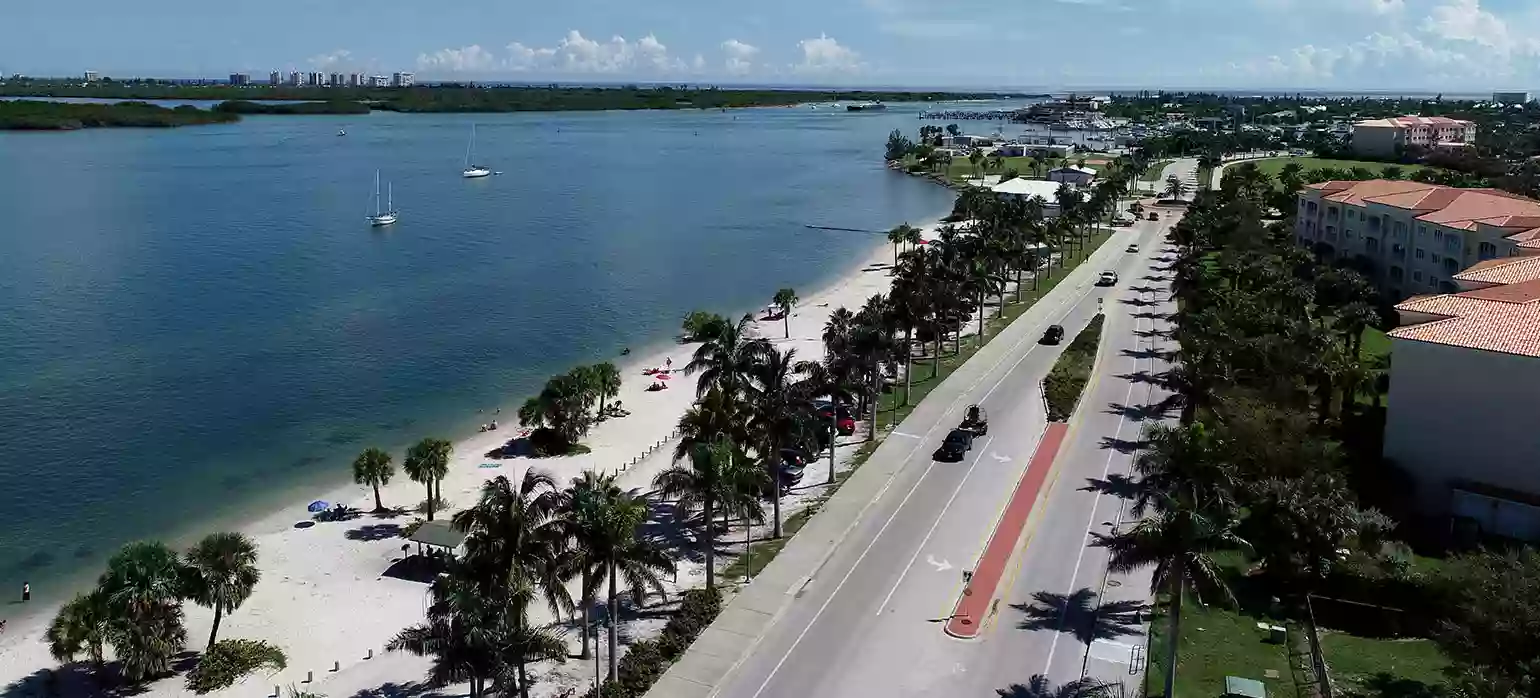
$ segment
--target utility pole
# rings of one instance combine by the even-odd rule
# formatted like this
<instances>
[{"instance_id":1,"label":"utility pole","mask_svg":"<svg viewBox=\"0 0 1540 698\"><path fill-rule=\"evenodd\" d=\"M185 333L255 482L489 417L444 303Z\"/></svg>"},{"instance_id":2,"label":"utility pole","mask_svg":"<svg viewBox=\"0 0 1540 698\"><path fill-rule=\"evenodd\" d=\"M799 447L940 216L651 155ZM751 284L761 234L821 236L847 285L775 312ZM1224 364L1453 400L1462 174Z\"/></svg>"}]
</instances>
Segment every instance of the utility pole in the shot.
<instances>
[{"instance_id":1,"label":"utility pole","mask_svg":"<svg viewBox=\"0 0 1540 698\"><path fill-rule=\"evenodd\" d=\"M831 395L831 419L829 427L830 440L829 451L829 484L832 485L835 480L835 456L836 442L838 434L838 420L839 406L837 401Z\"/></svg>"}]
</instances>

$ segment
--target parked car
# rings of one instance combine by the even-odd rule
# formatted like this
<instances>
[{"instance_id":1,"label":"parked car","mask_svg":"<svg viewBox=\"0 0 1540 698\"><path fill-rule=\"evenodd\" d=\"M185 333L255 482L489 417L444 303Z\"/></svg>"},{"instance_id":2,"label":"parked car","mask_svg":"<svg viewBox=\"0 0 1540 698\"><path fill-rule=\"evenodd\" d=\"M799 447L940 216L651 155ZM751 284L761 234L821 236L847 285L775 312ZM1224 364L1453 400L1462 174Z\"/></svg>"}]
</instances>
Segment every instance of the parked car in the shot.
<instances>
[{"instance_id":1,"label":"parked car","mask_svg":"<svg viewBox=\"0 0 1540 698\"><path fill-rule=\"evenodd\" d=\"M1110 271L1103 271L1098 278L1096 285L1101 286L1114 286L1118 281L1118 276L1116 272L1108 270Z\"/></svg>"},{"instance_id":2,"label":"parked car","mask_svg":"<svg viewBox=\"0 0 1540 698\"><path fill-rule=\"evenodd\" d=\"M1057 345L1062 341L1064 334L1064 328L1060 325L1055 324L1048 327L1043 336L1040 343L1051 345Z\"/></svg>"},{"instance_id":3,"label":"parked car","mask_svg":"<svg viewBox=\"0 0 1540 698\"><path fill-rule=\"evenodd\" d=\"M1126 248L1126 252L1131 253L1136 253L1140 250L1137 244L1131 244Z\"/></svg>"},{"instance_id":4,"label":"parked car","mask_svg":"<svg viewBox=\"0 0 1540 698\"><path fill-rule=\"evenodd\" d=\"M986 411L980 406L976 404L968 406L963 420L959 426L959 429L967 430L978 436L983 436L987 434L988 426L988 419Z\"/></svg>"},{"instance_id":5,"label":"parked car","mask_svg":"<svg viewBox=\"0 0 1540 698\"><path fill-rule=\"evenodd\" d=\"M1134 220L1130 218L1120 216L1113 219L1112 221L1112 225L1118 227L1126 227L1134 225Z\"/></svg>"},{"instance_id":6,"label":"parked car","mask_svg":"<svg viewBox=\"0 0 1540 698\"><path fill-rule=\"evenodd\" d=\"M783 490L797 485L801 482L807 462L807 455L796 449L787 448L780 451L782 463L781 468L781 486Z\"/></svg>"},{"instance_id":7,"label":"parked car","mask_svg":"<svg viewBox=\"0 0 1540 698\"><path fill-rule=\"evenodd\" d=\"M837 432L844 437L854 434L856 427L855 421L848 405L834 403L820 400L814 403L817 416L821 423L827 424L831 417L835 420Z\"/></svg>"},{"instance_id":8,"label":"parked car","mask_svg":"<svg viewBox=\"0 0 1540 698\"><path fill-rule=\"evenodd\" d=\"M1150 212L1148 215L1148 221L1158 221L1159 219L1157 212Z\"/></svg>"},{"instance_id":9,"label":"parked car","mask_svg":"<svg viewBox=\"0 0 1540 698\"><path fill-rule=\"evenodd\" d=\"M934 460L944 462L960 462L973 447L974 433L965 429L953 429L948 435L941 446L937 449L933 455Z\"/></svg>"}]
</instances>

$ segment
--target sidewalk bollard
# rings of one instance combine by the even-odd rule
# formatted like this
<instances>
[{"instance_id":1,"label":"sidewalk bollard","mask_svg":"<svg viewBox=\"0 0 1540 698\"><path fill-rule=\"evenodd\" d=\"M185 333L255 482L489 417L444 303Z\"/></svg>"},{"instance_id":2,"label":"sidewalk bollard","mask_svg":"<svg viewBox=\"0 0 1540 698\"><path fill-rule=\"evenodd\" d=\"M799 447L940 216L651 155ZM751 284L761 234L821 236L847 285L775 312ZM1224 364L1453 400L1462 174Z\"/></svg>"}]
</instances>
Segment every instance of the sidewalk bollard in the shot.
<instances>
[{"instance_id":1,"label":"sidewalk bollard","mask_svg":"<svg viewBox=\"0 0 1540 698\"><path fill-rule=\"evenodd\" d=\"M308 684L313 682L313 671L307 671L306 679L302 682Z\"/></svg>"},{"instance_id":2,"label":"sidewalk bollard","mask_svg":"<svg viewBox=\"0 0 1540 698\"><path fill-rule=\"evenodd\" d=\"M334 660L333 668L330 670L334 673L340 671L340 661Z\"/></svg>"},{"instance_id":3,"label":"sidewalk bollard","mask_svg":"<svg viewBox=\"0 0 1540 698\"><path fill-rule=\"evenodd\" d=\"M275 684L273 688L272 698L278 698L281 694L281 687Z\"/></svg>"},{"instance_id":4,"label":"sidewalk bollard","mask_svg":"<svg viewBox=\"0 0 1540 698\"><path fill-rule=\"evenodd\" d=\"M368 650L366 655L364 659L369 660L373 658L373 652L372 648Z\"/></svg>"}]
</instances>

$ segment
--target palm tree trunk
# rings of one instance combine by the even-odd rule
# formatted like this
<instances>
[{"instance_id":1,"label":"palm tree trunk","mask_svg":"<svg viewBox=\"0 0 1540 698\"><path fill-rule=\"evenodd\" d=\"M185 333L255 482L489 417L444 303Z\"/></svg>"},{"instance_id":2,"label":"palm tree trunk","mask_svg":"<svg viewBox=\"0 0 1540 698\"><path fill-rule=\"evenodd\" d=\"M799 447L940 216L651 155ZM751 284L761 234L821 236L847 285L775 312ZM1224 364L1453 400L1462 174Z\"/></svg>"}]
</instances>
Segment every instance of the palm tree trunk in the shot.
<instances>
[{"instance_id":1,"label":"palm tree trunk","mask_svg":"<svg viewBox=\"0 0 1540 698\"><path fill-rule=\"evenodd\" d=\"M985 337L985 332L984 323L986 311L986 292L980 289L979 296L979 309L978 328L979 344L982 345Z\"/></svg>"},{"instance_id":2,"label":"palm tree trunk","mask_svg":"<svg viewBox=\"0 0 1540 698\"><path fill-rule=\"evenodd\" d=\"M783 315L783 325L785 338L789 339L789 316L790 312L788 307L783 307L782 311Z\"/></svg>"},{"instance_id":3,"label":"palm tree trunk","mask_svg":"<svg viewBox=\"0 0 1540 698\"><path fill-rule=\"evenodd\" d=\"M585 566L582 575L582 589L580 593L583 594L582 605L582 625L581 629L582 641L580 659L585 661L591 658L588 630L592 621L592 613L593 599L587 594L592 581L590 570Z\"/></svg>"},{"instance_id":4,"label":"palm tree trunk","mask_svg":"<svg viewBox=\"0 0 1540 698\"><path fill-rule=\"evenodd\" d=\"M782 535L781 502L782 485L779 450L772 444L767 447L766 463L770 472L770 478L773 489L773 523L772 538L779 539Z\"/></svg>"},{"instance_id":5,"label":"palm tree trunk","mask_svg":"<svg viewBox=\"0 0 1540 698\"><path fill-rule=\"evenodd\" d=\"M894 268L891 274L896 276L899 261L898 257L899 253L899 245L896 241L893 246L894 258Z\"/></svg>"},{"instance_id":6,"label":"palm tree trunk","mask_svg":"<svg viewBox=\"0 0 1540 698\"><path fill-rule=\"evenodd\" d=\"M1164 682L1164 698L1174 698L1175 677L1177 666L1181 610L1185 584L1184 573L1178 564L1172 571L1174 592L1170 606L1166 663Z\"/></svg>"},{"instance_id":7,"label":"palm tree trunk","mask_svg":"<svg viewBox=\"0 0 1540 698\"><path fill-rule=\"evenodd\" d=\"M383 507L379 489L379 484L377 480L373 485L374 497L376 501L376 511L383 511Z\"/></svg>"},{"instance_id":8,"label":"palm tree trunk","mask_svg":"<svg viewBox=\"0 0 1540 698\"><path fill-rule=\"evenodd\" d=\"M430 477L426 482L427 496L427 521L434 521L434 496L433 481Z\"/></svg>"},{"instance_id":9,"label":"palm tree trunk","mask_svg":"<svg viewBox=\"0 0 1540 698\"><path fill-rule=\"evenodd\" d=\"M706 588L710 590L714 589L714 500L708 493L703 502L703 514L704 530L703 534L704 548L704 558L706 581Z\"/></svg>"},{"instance_id":10,"label":"palm tree trunk","mask_svg":"<svg viewBox=\"0 0 1540 698\"><path fill-rule=\"evenodd\" d=\"M1018 268L1016 271L1016 303L1020 303L1022 300L1022 269Z\"/></svg>"},{"instance_id":11,"label":"palm tree trunk","mask_svg":"<svg viewBox=\"0 0 1540 698\"><path fill-rule=\"evenodd\" d=\"M904 354L905 360L903 369L905 377L905 383L903 405L908 406L911 392L913 360L912 353L912 339L913 327L906 326L904 346ZM832 435L831 438L831 449L833 448L832 443Z\"/></svg>"},{"instance_id":12,"label":"palm tree trunk","mask_svg":"<svg viewBox=\"0 0 1540 698\"><path fill-rule=\"evenodd\" d=\"M880 367L874 366L872 372L872 393L869 429L869 441L875 441L879 405L881 373ZM777 529L779 529L779 523L777 523Z\"/></svg>"},{"instance_id":13,"label":"palm tree trunk","mask_svg":"<svg viewBox=\"0 0 1540 698\"><path fill-rule=\"evenodd\" d=\"M208 643L208 649L211 650L215 643L217 634L222 618L222 604L216 599L214 606L214 617Z\"/></svg>"},{"instance_id":14,"label":"palm tree trunk","mask_svg":"<svg viewBox=\"0 0 1540 698\"><path fill-rule=\"evenodd\" d=\"M615 564L611 560L608 569L608 604L607 609L608 623L608 680L613 681L617 680L618 663L616 653L618 642L618 618L616 573Z\"/></svg>"},{"instance_id":15,"label":"palm tree trunk","mask_svg":"<svg viewBox=\"0 0 1540 698\"><path fill-rule=\"evenodd\" d=\"M529 681L527 676L526 663L521 657L517 662L517 670L519 685L519 691L521 698L529 698Z\"/></svg>"}]
</instances>

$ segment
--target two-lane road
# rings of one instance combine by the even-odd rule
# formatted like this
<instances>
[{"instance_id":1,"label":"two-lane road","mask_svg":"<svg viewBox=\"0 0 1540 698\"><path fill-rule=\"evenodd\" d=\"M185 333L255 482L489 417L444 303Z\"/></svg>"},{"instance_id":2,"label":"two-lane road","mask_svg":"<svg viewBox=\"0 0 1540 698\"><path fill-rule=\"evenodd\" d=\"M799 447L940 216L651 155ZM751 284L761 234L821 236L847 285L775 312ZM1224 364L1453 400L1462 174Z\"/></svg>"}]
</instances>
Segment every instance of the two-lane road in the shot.
<instances>
[{"instance_id":1,"label":"two-lane road","mask_svg":"<svg viewBox=\"0 0 1540 698\"><path fill-rule=\"evenodd\" d=\"M995 695L994 689L1024 680L1022 648L1040 655L1075 655L1073 647L1039 649L1031 642L1052 642L1053 632L1031 641L1018 627L1020 615L1001 604L977 640L965 641L946 636L941 629L963 590L962 571L975 565L1040 438L1046 425L1040 383L1064 348L1037 343L1048 324L1065 326L1065 346L1103 305L1108 315L1101 373L1130 371L1123 338L1154 325L1128 298L1157 296L1147 276L1167 223L1144 223L1118 232L1091 260L996 339L1010 346L936 418L917 428L907 419L889 439L905 442L902 467L805 586L787 591L795 597L742 661L732 668L713 694L733 698L812 698L824 696ZM1091 385L1091 405L1060 460L1057 484L1038 505L1025 551L1016 555L1027 568L1000 588L1009 597L1029 581L1052 589L1070 584L1045 572L1079 569L1088 515L1100 502L1078 491L1085 470L1104 477L1112 461L1102 449L1087 457L1077 445L1103 431L1137 439L1137 427L1110 425L1097 401L1120 380L1104 376ZM990 431L960 463L936 463L930 456L968 404L982 404L990 415ZM1122 280L1113 288L1094 286L1095 275L1105 269L1117 270ZM1136 253L1124 251L1131 242L1140 246Z\"/></svg>"}]
</instances>

